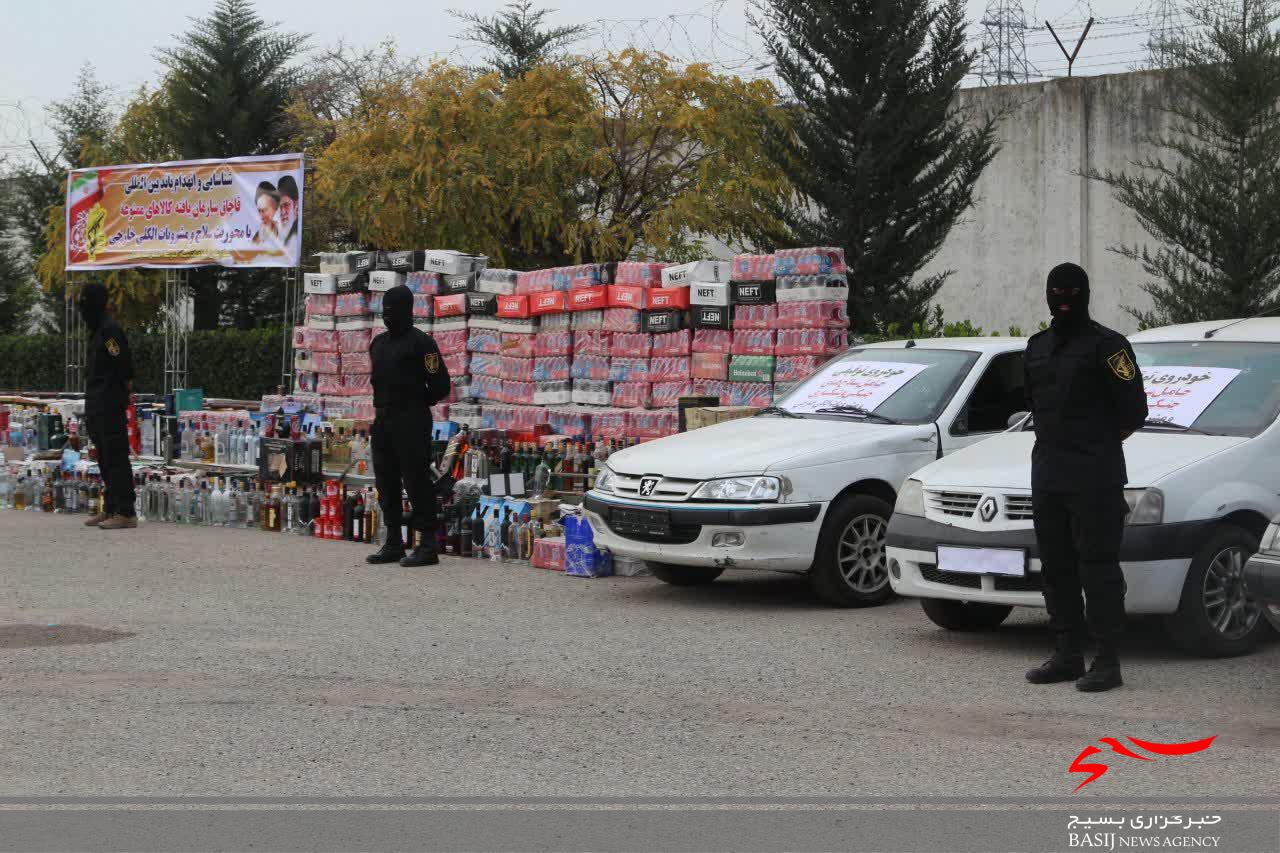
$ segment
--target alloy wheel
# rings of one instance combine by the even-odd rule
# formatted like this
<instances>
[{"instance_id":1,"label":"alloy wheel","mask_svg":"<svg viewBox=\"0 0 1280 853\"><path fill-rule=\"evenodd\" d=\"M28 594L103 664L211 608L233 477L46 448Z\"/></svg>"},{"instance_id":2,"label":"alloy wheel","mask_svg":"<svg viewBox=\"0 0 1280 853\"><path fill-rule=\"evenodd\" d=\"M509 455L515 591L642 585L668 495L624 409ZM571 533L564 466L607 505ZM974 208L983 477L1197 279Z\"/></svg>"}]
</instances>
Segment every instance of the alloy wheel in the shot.
<instances>
[{"instance_id":1,"label":"alloy wheel","mask_svg":"<svg viewBox=\"0 0 1280 853\"><path fill-rule=\"evenodd\" d=\"M1223 638L1233 640L1243 638L1253 630L1262 614L1262 608L1247 596L1242 569L1249 555L1239 546L1231 546L1220 551L1214 556L1205 572L1202 587L1202 604L1209 625Z\"/></svg>"},{"instance_id":2,"label":"alloy wheel","mask_svg":"<svg viewBox=\"0 0 1280 853\"><path fill-rule=\"evenodd\" d=\"M860 593L873 593L884 587L889 581L884 544L886 525L884 519L875 514L863 514L853 518L842 533L837 550L837 563L843 579L848 586Z\"/></svg>"}]
</instances>

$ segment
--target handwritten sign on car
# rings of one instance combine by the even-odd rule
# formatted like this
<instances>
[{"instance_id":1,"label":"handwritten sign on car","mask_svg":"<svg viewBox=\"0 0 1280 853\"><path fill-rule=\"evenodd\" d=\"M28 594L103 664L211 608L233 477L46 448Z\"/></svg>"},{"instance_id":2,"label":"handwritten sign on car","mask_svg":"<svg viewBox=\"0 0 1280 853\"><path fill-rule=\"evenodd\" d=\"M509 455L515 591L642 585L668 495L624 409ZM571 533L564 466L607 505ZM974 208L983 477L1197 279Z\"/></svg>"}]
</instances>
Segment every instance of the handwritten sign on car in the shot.
<instances>
[{"instance_id":1,"label":"handwritten sign on car","mask_svg":"<svg viewBox=\"0 0 1280 853\"><path fill-rule=\"evenodd\" d=\"M853 405L872 412L908 382L929 366L916 363L842 360L829 364L798 389L794 395L785 401L785 407L793 412L812 413L825 408Z\"/></svg>"},{"instance_id":2,"label":"handwritten sign on car","mask_svg":"<svg viewBox=\"0 0 1280 853\"><path fill-rule=\"evenodd\" d=\"M1190 427L1230 383L1240 374L1241 370L1233 368L1174 366L1162 365L1142 368L1142 374L1148 402L1149 420L1186 428Z\"/></svg>"}]
</instances>

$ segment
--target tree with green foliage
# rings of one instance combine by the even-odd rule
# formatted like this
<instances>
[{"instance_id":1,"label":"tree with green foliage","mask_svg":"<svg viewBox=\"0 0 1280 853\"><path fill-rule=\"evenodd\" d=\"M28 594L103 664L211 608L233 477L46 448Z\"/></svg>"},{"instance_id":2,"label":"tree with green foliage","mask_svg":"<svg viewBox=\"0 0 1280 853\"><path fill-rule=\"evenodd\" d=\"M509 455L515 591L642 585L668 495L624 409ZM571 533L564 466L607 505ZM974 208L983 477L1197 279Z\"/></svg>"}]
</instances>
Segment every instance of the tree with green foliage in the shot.
<instances>
[{"instance_id":1,"label":"tree with green foliage","mask_svg":"<svg viewBox=\"0 0 1280 853\"><path fill-rule=\"evenodd\" d=\"M1148 140L1161 154L1138 161L1136 173L1094 172L1090 176L1109 185L1118 201L1131 210L1159 246L1121 245L1113 250L1140 264L1150 280L1140 286L1153 300L1151 309L1125 308L1144 327L1246 316L1280 309L1280 40L1275 27L1280 8L1274 0L1212 0L1187 10L1198 26L1160 45L1173 78L1166 90L1175 95L1162 109L1172 117L1169 132L1151 136Z\"/></svg>"},{"instance_id":2,"label":"tree with green foliage","mask_svg":"<svg viewBox=\"0 0 1280 853\"><path fill-rule=\"evenodd\" d=\"M780 244L842 246L847 254L851 284L850 317L855 331L882 330L892 323L906 329L925 320L929 304L950 273L917 276L937 253L950 230L974 200L974 185L997 151L994 116L970 116L955 105L956 94L975 57L966 46L965 3L960 0L765 0L762 18L755 22L771 54L775 71L791 92L791 129L777 128L769 134L770 157L796 187L796 203L780 213L787 229L777 237Z\"/></svg>"},{"instance_id":3,"label":"tree with green foliage","mask_svg":"<svg viewBox=\"0 0 1280 853\"><path fill-rule=\"evenodd\" d=\"M585 25L547 26L544 19L554 10L545 9L533 10L531 0L507 4L504 11L490 17L484 17L472 12L450 12L454 17L472 25L459 36L464 40L486 46L493 51L486 60L488 70L497 71L504 79L511 80L520 77L538 65L558 57L566 47L586 35L589 29Z\"/></svg>"},{"instance_id":4,"label":"tree with green foliage","mask_svg":"<svg viewBox=\"0 0 1280 853\"><path fill-rule=\"evenodd\" d=\"M301 73L293 64L306 45L307 35L286 32L261 18L250 0L218 0L209 17L193 20L191 27L177 38L175 46L161 50L157 56L168 72L165 83L168 102L164 129L184 160L277 153L287 132L285 113ZM278 271L201 268L189 273L194 301L194 322L197 329L213 328L228 322L244 329L280 318L283 282Z\"/></svg>"}]
</instances>

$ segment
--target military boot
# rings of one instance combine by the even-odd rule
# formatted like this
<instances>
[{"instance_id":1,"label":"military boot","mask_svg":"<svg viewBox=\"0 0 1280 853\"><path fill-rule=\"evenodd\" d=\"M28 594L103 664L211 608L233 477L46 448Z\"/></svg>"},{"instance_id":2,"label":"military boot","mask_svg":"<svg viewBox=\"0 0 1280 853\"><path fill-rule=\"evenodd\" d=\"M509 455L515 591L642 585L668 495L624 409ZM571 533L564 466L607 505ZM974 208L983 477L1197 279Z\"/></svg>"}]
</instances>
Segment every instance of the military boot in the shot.
<instances>
[{"instance_id":1,"label":"military boot","mask_svg":"<svg viewBox=\"0 0 1280 853\"><path fill-rule=\"evenodd\" d=\"M365 558L367 563L372 564L386 564L399 562L405 553L403 543L397 540L395 541L389 539L377 552L369 555Z\"/></svg>"},{"instance_id":2,"label":"military boot","mask_svg":"<svg viewBox=\"0 0 1280 853\"><path fill-rule=\"evenodd\" d=\"M1088 671L1076 680L1076 689L1083 692L1102 692L1121 686L1123 682L1119 660L1114 650L1106 649L1100 649Z\"/></svg>"},{"instance_id":3,"label":"military boot","mask_svg":"<svg viewBox=\"0 0 1280 853\"><path fill-rule=\"evenodd\" d=\"M1034 684L1043 684L1056 683L1078 679L1085 674L1084 660L1078 643L1069 638L1059 636L1054 653L1046 662L1026 672L1025 679Z\"/></svg>"},{"instance_id":4,"label":"military boot","mask_svg":"<svg viewBox=\"0 0 1280 853\"><path fill-rule=\"evenodd\" d=\"M400 561L401 567L420 567L438 565L439 561L437 553L434 548L424 544L420 544L408 555L403 557Z\"/></svg>"}]
</instances>

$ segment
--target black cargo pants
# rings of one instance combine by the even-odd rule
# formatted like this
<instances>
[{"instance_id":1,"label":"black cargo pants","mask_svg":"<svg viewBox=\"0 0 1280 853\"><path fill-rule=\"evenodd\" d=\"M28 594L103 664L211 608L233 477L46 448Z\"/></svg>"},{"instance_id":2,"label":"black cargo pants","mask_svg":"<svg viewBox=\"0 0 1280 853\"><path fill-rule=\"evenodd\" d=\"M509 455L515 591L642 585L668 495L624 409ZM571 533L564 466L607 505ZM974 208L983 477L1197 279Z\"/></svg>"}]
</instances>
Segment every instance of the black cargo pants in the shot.
<instances>
[{"instance_id":1,"label":"black cargo pants","mask_svg":"<svg viewBox=\"0 0 1280 853\"><path fill-rule=\"evenodd\" d=\"M111 406L105 410L86 415L86 424L90 438L97 449L99 469L102 477L104 494L102 511L109 515L116 514L131 517L135 515L135 495L125 408Z\"/></svg>"},{"instance_id":2,"label":"black cargo pants","mask_svg":"<svg viewBox=\"0 0 1280 853\"><path fill-rule=\"evenodd\" d=\"M402 488L408 495L411 508L409 526L420 532L422 544L435 547L437 520L437 504L433 481L429 470L431 446L432 419L429 410L418 411L391 409L378 409L371 430L371 451L380 505L387 530L387 541L394 543L403 540L401 529L404 522L401 496Z\"/></svg>"}]
</instances>

